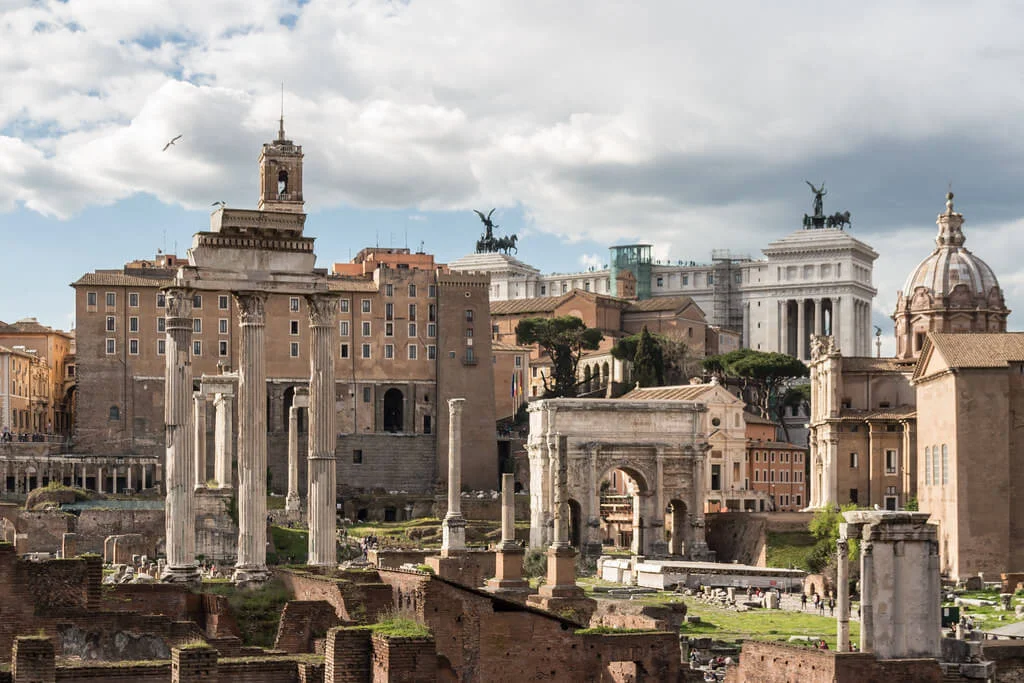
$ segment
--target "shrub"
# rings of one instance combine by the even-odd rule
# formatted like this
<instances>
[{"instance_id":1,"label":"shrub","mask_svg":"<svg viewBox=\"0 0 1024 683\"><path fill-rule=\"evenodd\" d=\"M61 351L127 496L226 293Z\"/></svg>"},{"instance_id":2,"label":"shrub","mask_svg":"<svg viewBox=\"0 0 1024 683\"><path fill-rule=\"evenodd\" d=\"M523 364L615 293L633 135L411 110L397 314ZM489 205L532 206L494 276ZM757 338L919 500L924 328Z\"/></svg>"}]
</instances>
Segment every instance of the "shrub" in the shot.
<instances>
[{"instance_id":1,"label":"shrub","mask_svg":"<svg viewBox=\"0 0 1024 683\"><path fill-rule=\"evenodd\" d=\"M547 555L543 550L535 549L530 549L524 554L523 569L523 574L526 579L546 576L547 570Z\"/></svg>"}]
</instances>

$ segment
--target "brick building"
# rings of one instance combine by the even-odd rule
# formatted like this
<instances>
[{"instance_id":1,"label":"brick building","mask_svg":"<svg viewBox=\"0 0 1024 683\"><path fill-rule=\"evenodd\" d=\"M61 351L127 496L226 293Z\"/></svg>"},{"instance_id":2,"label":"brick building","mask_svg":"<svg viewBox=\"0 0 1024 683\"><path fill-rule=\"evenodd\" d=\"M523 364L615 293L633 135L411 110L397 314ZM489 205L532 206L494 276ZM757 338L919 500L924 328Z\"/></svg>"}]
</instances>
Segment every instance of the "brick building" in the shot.
<instances>
[{"instance_id":1,"label":"brick building","mask_svg":"<svg viewBox=\"0 0 1024 683\"><path fill-rule=\"evenodd\" d=\"M340 493L381 488L423 493L434 490L447 457L447 398L465 397L463 478L468 487L497 488L498 472L494 426L494 390L488 322L488 279L486 275L451 274L429 254L412 253L407 249L363 249L349 264L334 264L327 286L340 296L336 369L338 482ZM95 270L75 281L78 344L77 367L80 411L74 434L74 449L87 454L159 454L164 448L165 300L159 289L170 285L179 268L198 265L170 254L157 254L154 259L134 261L117 270ZM283 492L286 484L288 416L296 388L309 385L311 336L305 297L271 294L266 303L267 440L271 490ZM191 359L194 378L238 367L239 311L231 292L207 291L194 293ZM260 155L260 207L302 214L302 147L273 143ZM214 445L212 409L207 405L208 449ZM283 194L274 168L282 164L288 168ZM306 418L300 419L300 449L306 449ZM305 460L300 458L300 490L305 491ZM211 229L218 219L219 209L211 217ZM199 241L213 233L196 233ZM278 146L290 154L280 156Z\"/></svg>"},{"instance_id":2,"label":"brick building","mask_svg":"<svg viewBox=\"0 0 1024 683\"><path fill-rule=\"evenodd\" d=\"M747 479L752 490L765 496L758 498L758 511L797 511L807 506L806 457L807 450L796 445L771 439L749 439L746 448Z\"/></svg>"}]
</instances>

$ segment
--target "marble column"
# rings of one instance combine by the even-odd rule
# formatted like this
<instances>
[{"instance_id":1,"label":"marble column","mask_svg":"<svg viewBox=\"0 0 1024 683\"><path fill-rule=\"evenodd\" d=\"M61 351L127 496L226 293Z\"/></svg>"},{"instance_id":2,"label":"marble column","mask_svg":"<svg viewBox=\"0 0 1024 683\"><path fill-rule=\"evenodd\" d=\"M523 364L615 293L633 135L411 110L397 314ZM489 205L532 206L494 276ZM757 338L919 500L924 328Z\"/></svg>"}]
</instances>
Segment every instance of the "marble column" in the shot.
<instances>
[{"instance_id":1,"label":"marble column","mask_svg":"<svg viewBox=\"0 0 1024 683\"><path fill-rule=\"evenodd\" d=\"M195 448L195 468L196 474L195 487L205 487L206 483L207 464L206 451L207 432L206 417L206 396L201 392L194 392L193 398L194 404Z\"/></svg>"},{"instance_id":2,"label":"marble column","mask_svg":"<svg viewBox=\"0 0 1024 683\"><path fill-rule=\"evenodd\" d=\"M311 336L309 402L308 492L309 564L319 566L337 566L337 474L336 451L337 447L335 367L338 297L323 294L307 297ZM289 472L289 494L294 484L296 496L298 492L298 462L296 456L294 480ZM294 426L297 435L297 422Z\"/></svg>"},{"instance_id":3,"label":"marble column","mask_svg":"<svg viewBox=\"0 0 1024 683\"><path fill-rule=\"evenodd\" d=\"M193 389L193 376L191 364L192 310L192 293L184 289L171 289L166 291L165 404L164 416L166 435L166 472L165 537L167 560L160 579L167 582L195 582L200 578L195 558L194 457L193 409L191 404Z\"/></svg>"},{"instance_id":4,"label":"marble column","mask_svg":"<svg viewBox=\"0 0 1024 683\"><path fill-rule=\"evenodd\" d=\"M530 586L522 577L522 566L524 551L515 540L515 523L514 474L505 472L502 476L502 490L501 494L502 510L502 536L501 541L496 550L496 561L495 578L487 580L487 587L494 589L512 589L521 591L526 589Z\"/></svg>"},{"instance_id":5,"label":"marble column","mask_svg":"<svg viewBox=\"0 0 1024 683\"><path fill-rule=\"evenodd\" d=\"M850 638L849 622L850 614L849 579L848 574L848 540L842 537L837 540L837 575L836 584L838 614L837 623L837 648L839 652L849 652Z\"/></svg>"},{"instance_id":6,"label":"marble column","mask_svg":"<svg viewBox=\"0 0 1024 683\"><path fill-rule=\"evenodd\" d=\"M232 468L233 453L232 442L233 433L232 418L232 395L220 393L216 395L214 400L215 416L215 451L214 476L220 489L231 488L233 483Z\"/></svg>"},{"instance_id":7,"label":"marble column","mask_svg":"<svg viewBox=\"0 0 1024 683\"><path fill-rule=\"evenodd\" d=\"M828 444L828 456L825 462L821 505L832 505L838 502L837 480L838 454L838 437L830 437Z\"/></svg>"},{"instance_id":8,"label":"marble column","mask_svg":"<svg viewBox=\"0 0 1024 683\"><path fill-rule=\"evenodd\" d=\"M788 328L789 330L788 307L789 300L784 300L780 302L779 317L779 325L780 335L779 352L786 354L790 354Z\"/></svg>"},{"instance_id":9,"label":"marble column","mask_svg":"<svg viewBox=\"0 0 1024 683\"><path fill-rule=\"evenodd\" d=\"M821 298L814 298L814 309L813 334L818 335L824 335L823 302Z\"/></svg>"},{"instance_id":10,"label":"marble column","mask_svg":"<svg viewBox=\"0 0 1024 683\"><path fill-rule=\"evenodd\" d=\"M805 350L807 338L806 325L806 299L799 299L797 302L797 347L794 356L803 361L806 357Z\"/></svg>"},{"instance_id":11,"label":"marble column","mask_svg":"<svg viewBox=\"0 0 1024 683\"><path fill-rule=\"evenodd\" d=\"M101 493L105 493L104 486L104 468L100 466L97 471L97 492ZM29 476L30 475L26 474L25 481L25 489L27 493L29 489Z\"/></svg>"},{"instance_id":12,"label":"marble column","mask_svg":"<svg viewBox=\"0 0 1024 683\"><path fill-rule=\"evenodd\" d=\"M861 624L860 631L860 651L865 652L872 652L874 644L873 603L873 594L874 576L873 552L872 542L864 539L861 543L861 590L860 594L861 600L859 612Z\"/></svg>"},{"instance_id":13,"label":"marble column","mask_svg":"<svg viewBox=\"0 0 1024 683\"><path fill-rule=\"evenodd\" d=\"M465 402L464 398L448 399L449 409L449 446L448 469L448 510L442 524L443 540L441 555L445 557L465 552L465 531L466 521L461 514L461 418Z\"/></svg>"},{"instance_id":14,"label":"marble column","mask_svg":"<svg viewBox=\"0 0 1024 683\"><path fill-rule=\"evenodd\" d=\"M129 464L126 469L127 469L127 478L126 485L129 491L134 492L133 470L133 466Z\"/></svg>"},{"instance_id":15,"label":"marble column","mask_svg":"<svg viewBox=\"0 0 1024 683\"><path fill-rule=\"evenodd\" d=\"M238 397L239 428L238 441L238 495L239 529L237 558L233 580L237 583L262 582L269 576L266 564L267 513L266 508L267 482L267 441L267 397L264 341L265 331L265 305L267 294L260 292L241 292L234 295L239 311L240 327Z\"/></svg>"},{"instance_id":16,"label":"marble column","mask_svg":"<svg viewBox=\"0 0 1024 683\"><path fill-rule=\"evenodd\" d=\"M841 351L843 350L841 317L842 313L841 297L831 298L831 334L834 339L834 343L836 348Z\"/></svg>"},{"instance_id":17,"label":"marble column","mask_svg":"<svg viewBox=\"0 0 1024 683\"><path fill-rule=\"evenodd\" d=\"M288 438L288 487L285 506L286 512L299 512L301 508L301 501L298 488L299 470L299 418L301 408L293 404L289 409Z\"/></svg>"}]
</instances>

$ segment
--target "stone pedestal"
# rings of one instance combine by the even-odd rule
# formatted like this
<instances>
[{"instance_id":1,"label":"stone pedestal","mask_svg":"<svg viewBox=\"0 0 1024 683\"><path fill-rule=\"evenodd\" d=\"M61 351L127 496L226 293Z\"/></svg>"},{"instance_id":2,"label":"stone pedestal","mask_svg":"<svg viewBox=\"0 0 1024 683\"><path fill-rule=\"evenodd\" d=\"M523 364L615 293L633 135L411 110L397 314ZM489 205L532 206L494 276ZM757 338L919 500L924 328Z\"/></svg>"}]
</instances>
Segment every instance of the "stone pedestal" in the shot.
<instances>
[{"instance_id":1,"label":"stone pedestal","mask_svg":"<svg viewBox=\"0 0 1024 683\"><path fill-rule=\"evenodd\" d=\"M442 524L442 546L441 555L444 557L465 552L465 530L466 522L461 512L461 419L465 398L454 398L448 400L450 417L449 422L448 492L448 510Z\"/></svg>"},{"instance_id":2,"label":"stone pedestal","mask_svg":"<svg viewBox=\"0 0 1024 683\"><path fill-rule=\"evenodd\" d=\"M233 580L237 583L263 582L269 575L266 565L266 547L267 523L266 500L267 491L266 424L267 401L264 338L266 294L252 292L235 294L240 318L238 401L239 423L238 446L238 492L239 532L238 553Z\"/></svg>"},{"instance_id":3,"label":"stone pedestal","mask_svg":"<svg viewBox=\"0 0 1024 683\"><path fill-rule=\"evenodd\" d=\"M165 404L166 456L166 492L165 515L166 550L167 561L160 579L166 582L198 582L200 577L195 559L195 520L194 497L195 479L193 405L193 376L191 364L192 308L191 292L184 289L171 289L166 292Z\"/></svg>"},{"instance_id":4,"label":"stone pedestal","mask_svg":"<svg viewBox=\"0 0 1024 683\"><path fill-rule=\"evenodd\" d=\"M309 392L309 445L308 466L309 470L308 515L309 537L308 564L326 567L337 565L336 473L337 467L335 455L337 443L334 357L337 352L335 341L338 298L327 294L307 297L310 321L311 339L310 351L311 373ZM295 487L297 495L298 477L296 459Z\"/></svg>"}]
</instances>

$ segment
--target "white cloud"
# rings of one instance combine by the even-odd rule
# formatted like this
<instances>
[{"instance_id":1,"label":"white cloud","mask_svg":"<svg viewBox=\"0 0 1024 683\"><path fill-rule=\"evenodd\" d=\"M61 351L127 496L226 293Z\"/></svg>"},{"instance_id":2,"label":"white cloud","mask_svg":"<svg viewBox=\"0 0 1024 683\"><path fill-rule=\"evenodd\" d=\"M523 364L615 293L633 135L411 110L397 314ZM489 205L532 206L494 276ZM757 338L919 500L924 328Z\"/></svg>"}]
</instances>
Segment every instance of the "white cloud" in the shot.
<instances>
[{"instance_id":1,"label":"white cloud","mask_svg":"<svg viewBox=\"0 0 1024 683\"><path fill-rule=\"evenodd\" d=\"M797 227L806 201L804 175L832 180L830 201L854 211L855 233L879 249L877 315L888 314L897 282L928 249L917 247L947 179L999 174L1011 188L1024 179L1013 160L1023 153L1024 103L1004 85L1016 80L1024 57L1017 33L1024 9L1015 5L871 2L814 9L749 1L723 6L662 1L633 5L600 0L590 3L482 3L465 0L418 2L299 0L170 0L160 3L126 3L116 0L6 2L0 16L0 74L6 89L0 104L0 212L20 205L61 218L141 192L196 209L220 198L241 207L254 201L253 158L276 129L280 83L286 83L286 129L307 153L306 196L311 209L337 204L419 210L520 207L528 222L520 237L547 231L571 241L652 241L659 259L706 260L712 247L756 254L769 240ZM1014 192L999 216L985 218L977 244L1017 244L1011 223L1024 214ZM1005 249L994 249L992 266L1003 276L1009 299L1024 302L1024 284ZM162 143L178 132L185 137L164 154ZM917 157L946 149L945 157Z\"/></svg>"},{"instance_id":2,"label":"white cloud","mask_svg":"<svg viewBox=\"0 0 1024 683\"><path fill-rule=\"evenodd\" d=\"M585 269L593 267L593 268L598 269L602 268L606 263L607 259L603 259L600 254L582 254L579 259L580 265Z\"/></svg>"}]
</instances>

